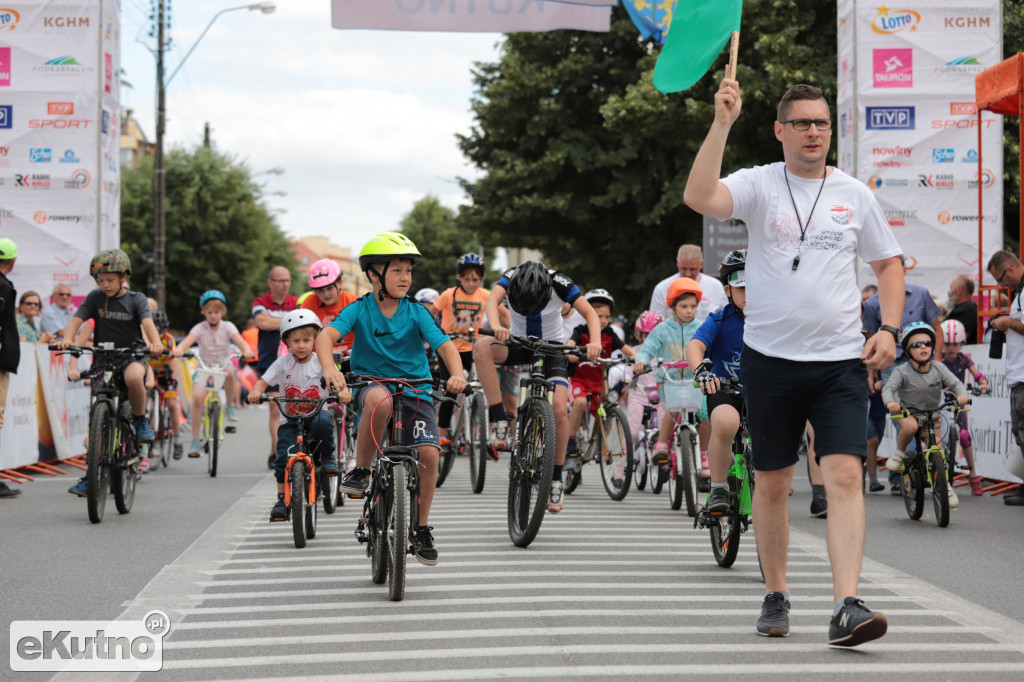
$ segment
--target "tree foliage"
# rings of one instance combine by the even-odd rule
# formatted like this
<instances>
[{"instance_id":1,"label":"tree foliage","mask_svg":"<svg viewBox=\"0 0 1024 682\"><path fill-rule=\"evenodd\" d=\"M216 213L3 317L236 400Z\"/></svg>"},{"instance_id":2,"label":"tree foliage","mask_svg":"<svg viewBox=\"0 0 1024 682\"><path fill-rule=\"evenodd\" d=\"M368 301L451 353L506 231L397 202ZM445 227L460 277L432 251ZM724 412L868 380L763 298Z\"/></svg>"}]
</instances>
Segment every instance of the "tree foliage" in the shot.
<instances>
[{"instance_id":1,"label":"tree foliage","mask_svg":"<svg viewBox=\"0 0 1024 682\"><path fill-rule=\"evenodd\" d=\"M584 288L605 287L624 303L618 310L635 314L646 307L655 283L674 271L674 255L680 243L702 243L702 217L684 206L682 197L689 170L713 118L713 96L724 73L725 52L700 82L685 92L665 96L653 88L652 75L659 48L642 42L624 10L615 8L610 33L562 32L508 35L498 62L475 64L474 127L458 141L463 154L485 174L477 180L461 182L472 202L461 210L458 222L476 233L489 246L531 247L543 251L551 266L563 270ZM822 88L829 103L836 102L837 3L818 0L745 0L738 75L742 85L743 113L733 128L723 161L722 173L782 159L779 145L771 131L778 99L793 83L810 83ZM1010 53L1024 43L1024 21L1018 0L1005 0L1004 39ZM1006 164L1007 221L1017 216L1017 173L1013 163ZM829 162L835 165L837 144L834 139Z\"/></svg>"},{"instance_id":2,"label":"tree foliage","mask_svg":"<svg viewBox=\"0 0 1024 682\"><path fill-rule=\"evenodd\" d=\"M271 266L284 265L296 276L296 261L289 242L262 201L260 187L253 181L247 168L229 156L210 148L199 147L190 152L176 147L165 156L166 216L167 312L174 329L187 329L201 318L198 305L199 296L208 289L221 289L228 301L228 318L242 329L250 314L252 300L266 290L267 274ZM123 176L121 211L122 247L132 259L134 273L131 285L153 296L151 255L154 249L153 160L145 157L138 167L127 170Z\"/></svg>"},{"instance_id":3,"label":"tree foliage","mask_svg":"<svg viewBox=\"0 0 1024 682\"><path fill-rule=\"evenodd\" d=\"M421 288L430 287L440 292L456 284L455 271L458 257L468 252L482 253L481 240L472 232L457 224L455 212L441 204L436 197L429 195L419 200L400 222L401 232L417 245L423 256L414 273L413 293ZM483 252L489 265L493 259L493 249Z\"/></svg>"}]
</instances>

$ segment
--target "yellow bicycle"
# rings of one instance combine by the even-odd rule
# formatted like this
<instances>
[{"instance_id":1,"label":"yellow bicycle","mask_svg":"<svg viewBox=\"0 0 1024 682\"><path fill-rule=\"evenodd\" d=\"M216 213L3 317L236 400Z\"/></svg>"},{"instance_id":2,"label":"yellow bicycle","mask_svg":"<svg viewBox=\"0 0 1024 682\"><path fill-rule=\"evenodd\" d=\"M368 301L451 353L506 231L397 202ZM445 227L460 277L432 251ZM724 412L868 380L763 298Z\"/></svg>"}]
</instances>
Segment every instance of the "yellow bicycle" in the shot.
<instances>
[{"instance_id":1,"label":"yellow bicycle","mask_svg":"<svg viewBox=\"0 0 1024 682\"><path fill-rule=\"evenodd\" d=\"M223 426L223 405L220 398L220 394L227 376L228 368L237 353L232 353L223 366L210 367L197 355L198 367L195 374L193 390L203 390L207 392L204 400L200 438L202 445L202 451L208 455L208 472L211 477L215 477L217 472L219 449L225 433L235 433L235 426Z\"/></svg>"}]
</instances>

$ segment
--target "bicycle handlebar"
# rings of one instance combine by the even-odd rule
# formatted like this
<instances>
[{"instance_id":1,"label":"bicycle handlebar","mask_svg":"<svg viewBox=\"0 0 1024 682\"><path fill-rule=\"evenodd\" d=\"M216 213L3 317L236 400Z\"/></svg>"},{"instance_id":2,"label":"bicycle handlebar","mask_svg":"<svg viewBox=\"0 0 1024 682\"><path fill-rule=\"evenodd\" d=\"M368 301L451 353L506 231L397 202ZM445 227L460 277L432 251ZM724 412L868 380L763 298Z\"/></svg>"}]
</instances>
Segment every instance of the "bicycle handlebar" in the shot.
<instances>
[{"instance_id":1,"label":"bicycle handlebar","mask_svg":"<svg viewBox=\"0 0 1024 682\"><path fill-rule=\"evenodd\" d=\"M528 337L524 337L510 333L508 341L502 343L506 345L512 343L519 345L532 351L553 354L560 352L586 358L586 352L584 348L549 341L532 336ZM493 330L481 329L478 330L481 335L495 337Z\"/></svg>"},{"instance_id":2,"label":"bicycle handlebar","mask_svg":"<svg viewBox=\"0 0 1024 682\"><path fill-rule=\"evenodd\" d=\"M94 346L79 346L70 344L65 348L57 344L50 344L46 347L51 351L55 351L61 354L68 354L79 358L83 353L102 354L119 354L123 355L130 354L135 357L139 358L147 356L157 357L157 354L152 354L144 343L137 343L130 347L117 348L112 346L108 341L102 344ZM168 355L169 351L165 349L158 355Z\"/></svg>"},{"instance_id":3,"label":"bicycle handlebar","mask_svg":"<svg viewBox=\"0 0 1024 682\"><path fill-rule=\"evenodd\" d=\"M388 378L368 376L350 372L345 375L346 386L350 388L357 388L385 384L429 384L431 388L431 395L435 398L444 402L457 402L443 390L447 380L432 377L408 379L400 378ZM460 392L467 397L473 395L473 388L468 385Z\"/></svg>"},{"instance_id":4,"label":"bicycle handlebar","mask_svg":"<svg viewBox=\"0 0 1024 682\"><path fill-rule=\"evenodd\" d=\"M966 406L960 407L955 397L945 401L935 408L931 409L914 409L913 411L920 414L925 415L930 419L933 415L941 412L946 409L952 408L954 414L961 412L968 411L967 407L973 403L969 398ZM910 416L911 411L908 407L901 406L900 412L888 414L889 418L906 418Z\"/></svg>"},{"instance_id":5,"label":"bicycle handlebar","mask_svg":"<svg viewBox=\"0 0 1024 682\"><path fill-rule=\"evenodd\" d=\"M276 396L272 396L265 393L259 395L258 403L262 404L273 400L282 410L286 404L294 404L307 403L313 405L310 409L293 416L299 418L308 418L319 412L326 403L339 400L336 392L329 392L326 396L315 398L311 398L307 396L292 397Z\"/></svg>"}]
</instances>

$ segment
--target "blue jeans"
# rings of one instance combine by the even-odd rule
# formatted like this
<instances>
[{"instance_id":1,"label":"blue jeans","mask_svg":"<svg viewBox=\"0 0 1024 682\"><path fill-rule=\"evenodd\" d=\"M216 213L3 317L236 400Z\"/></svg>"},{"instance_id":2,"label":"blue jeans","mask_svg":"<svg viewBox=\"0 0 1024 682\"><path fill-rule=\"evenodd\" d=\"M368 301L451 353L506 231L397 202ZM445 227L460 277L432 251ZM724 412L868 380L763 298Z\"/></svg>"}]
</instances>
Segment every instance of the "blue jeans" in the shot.
<instances>
[{"instance_id":1,"label":"blue jeans","mask_svg":"<svg viewBox=\"0 0 1024 682\"><path fill-rule=\"evenodd\" d=\"M329 461L335 458L334 423L327 411L323 410L304 421L305 431L304 451L314 458L314 463L318 463L322 460ZM294 453L298 434L298 421L290 419L279 425L278 432L277 455L274 466L277 483L285 483L285 470L290 453Z\"/></svg>"}]
</instances>

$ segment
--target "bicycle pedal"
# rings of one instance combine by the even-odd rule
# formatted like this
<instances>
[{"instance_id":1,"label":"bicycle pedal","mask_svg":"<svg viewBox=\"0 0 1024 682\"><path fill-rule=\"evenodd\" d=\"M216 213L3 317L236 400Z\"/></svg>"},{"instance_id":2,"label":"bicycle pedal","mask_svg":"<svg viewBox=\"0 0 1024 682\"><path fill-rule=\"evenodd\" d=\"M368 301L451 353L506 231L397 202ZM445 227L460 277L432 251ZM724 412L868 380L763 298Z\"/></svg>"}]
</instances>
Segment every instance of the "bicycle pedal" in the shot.
<instances>
[{"instance_id":1,"label":"bicycle pedal","mask_svg":"<svg viewBox=\"0 0 1024 682\"><path fill-rule=\"evenodd\" d=\"M224 429L225 433L230 434L234 434L237 432L237 428L233 426L225 426Z\"/></svg>"}]
</instances>

